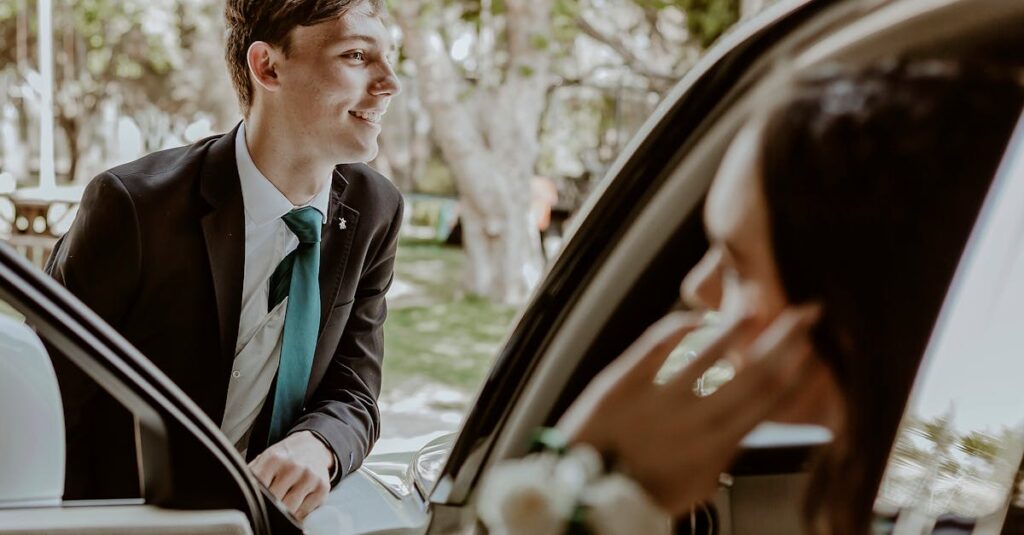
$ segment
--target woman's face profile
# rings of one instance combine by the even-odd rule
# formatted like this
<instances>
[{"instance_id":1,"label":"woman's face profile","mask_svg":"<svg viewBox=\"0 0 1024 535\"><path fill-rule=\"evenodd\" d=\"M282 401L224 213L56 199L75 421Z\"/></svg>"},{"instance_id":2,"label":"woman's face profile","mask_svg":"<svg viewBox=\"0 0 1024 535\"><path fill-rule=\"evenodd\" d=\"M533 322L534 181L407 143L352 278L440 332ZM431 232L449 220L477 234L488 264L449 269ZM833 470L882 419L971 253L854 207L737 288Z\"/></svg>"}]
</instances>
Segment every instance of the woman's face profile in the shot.
<instances>
[{"instance_id":1,"label":"woman's face profile","mask_svg":"<svg viewBox=\"0 0 1024 535\"><path fill-rule=\"evenodd\" d=\"M761 187L757 162L761 130L756 124L744 127L726 152L707 198L704 214L705 226L710 245L706 254L686 277L681 287L682 299L695 309L717 310L726 321L744 316L751 319L756 331L763 329L786 307L787 302L772 254L768 213Z\"/></svg>"},{"instance_id":2,"label":"woman's face profile","mask_svg":"<svg viewBox=\"0 0 1024 535\"><path fill-rule=\"evenodd\" d=\"M773 255L769 225L769 214L761 184L759 153L762 127L757 121L743 128L728 149L714 180L705 205L704 218L709 247L705 255L684 279L680 289L682 298L690 307L700 310L717 310L725 323L745 316L750 322L750 329L742 344L750 343L790 305L786 297ZM796 397L771 419L784 422L824 424L834 428L838 414L840 394L832 375L822 363L816 363Z\"/></svg>"}]
</instances>

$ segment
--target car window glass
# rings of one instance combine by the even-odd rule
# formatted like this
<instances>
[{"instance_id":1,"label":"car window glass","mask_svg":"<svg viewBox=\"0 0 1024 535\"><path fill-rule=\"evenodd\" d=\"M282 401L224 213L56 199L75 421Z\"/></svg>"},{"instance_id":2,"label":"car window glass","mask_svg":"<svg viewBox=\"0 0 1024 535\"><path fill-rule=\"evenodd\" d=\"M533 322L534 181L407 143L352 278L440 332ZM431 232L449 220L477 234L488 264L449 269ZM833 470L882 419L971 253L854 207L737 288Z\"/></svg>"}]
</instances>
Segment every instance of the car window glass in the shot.
<instances>
[{"instance_id":1,"label":"car window glass","mask_svg":"<svg viewBox=\"0 0 1024 535\"><path fill-rule=\"evenodd\" d=\"M876 501L878 533L938 533L948 529L956 533L998 533L1024 448L1024 395L1019 382L1024 373L1024 360L1020 359L1024 340L1024 233L1024 160L1018 134L1018 148L1005 164L1004 175L993 189L952 286L902 422Z\"/></svg>"}]
</instances>

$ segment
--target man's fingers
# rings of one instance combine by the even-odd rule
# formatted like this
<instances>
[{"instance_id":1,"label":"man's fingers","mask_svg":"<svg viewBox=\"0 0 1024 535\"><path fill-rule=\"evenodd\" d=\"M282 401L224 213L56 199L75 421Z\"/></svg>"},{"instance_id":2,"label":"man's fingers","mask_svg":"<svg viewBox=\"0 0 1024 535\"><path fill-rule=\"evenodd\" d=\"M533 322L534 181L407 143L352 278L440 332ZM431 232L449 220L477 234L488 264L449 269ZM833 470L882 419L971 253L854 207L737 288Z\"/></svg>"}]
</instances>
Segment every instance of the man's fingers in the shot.
<instances>
[{"instance_id":1,"label":"man's fingers","mask_svg":"<svg viewBox=\"0 0 1024 535\"><path fill-rule=\"evenodd\" d=\"M303 468L297 464L291 463L282 463L277 470L269 487L272 494L282 500L287 494L299 481L302 476Z\"/></svg>"},{"instance_id":2,"label":"man's fingers","mask_svg":"<svg viewBox=\"0 0 1024 535\"><path fill-rule=\"evenodd\" d=\"M269 488L278 466L280 462L279 458L270 454L270 452L264 452L250 463L250 468L258 480L265 486Z\"/></svg>"},{"instance_id":3,"label":"man's fingers","mask_svg":"<svg viewBox=\"0 0 1024 535\"><path fill-rule=\"evenodd\" d=\"M296 482L284 496L282 496L282 500L289 510L298 516L298 511L308 496L316 490L320 481L312 471L306 468L300 468L300 476Z\"/></svg>"},{"instance_id":4,"label":"man's fingers","mask_svg":"<svg viewBox=\"0 0 1024 535\"><path fill-rule=\"evenodd\" d=\"M320 480L315 488L305 497L295 514L298 519L303 520L314 510L324 503L329 493L329 484Z\"/></svg>"},{"instance_id":5,"label":"man's fingers","mask_svg":"<svg viewBox=\"0 0 1024 535\"><path fill-rule=\"evenodd\" d=\"M618 379L646 384L652 382L667 358L685 336L702 325L702 313L679 311L666 315L646 330L623 354L614 368L610 368L611 376L610 380L614 381Z\"/></svg>"},{"instance_id":6,"label":"man's fingers","mask_svg":"<svg viewBox=\"0 0 1024 535\"><path fill-rule=\"evenodd\" d=\"M712 366L717 362L722 359L725 353L738 339L749 325L749 319L740 317L729 323L698 355L672 378L667 384L667 388L678 389L688 393L692 391L694 383Z\"/></svg>"}]
</instances>

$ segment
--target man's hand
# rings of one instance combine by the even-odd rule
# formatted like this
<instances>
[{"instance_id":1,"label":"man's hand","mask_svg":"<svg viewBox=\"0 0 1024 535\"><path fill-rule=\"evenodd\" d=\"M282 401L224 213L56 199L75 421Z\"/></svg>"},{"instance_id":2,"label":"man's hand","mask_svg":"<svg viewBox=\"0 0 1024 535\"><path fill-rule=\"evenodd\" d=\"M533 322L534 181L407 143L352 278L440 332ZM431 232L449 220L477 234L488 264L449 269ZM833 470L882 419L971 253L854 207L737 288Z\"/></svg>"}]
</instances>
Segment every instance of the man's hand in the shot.
<instances>
[{"instance_id":1,"label":"man's hand","mask_svg":"<svg viewBox=\"0 0 1024 535\"><path fill-rule=\"evenodd\" d=\"M333 454L318 438L308 431L300 431L289 436L268 448L253 460L249 465L259 481L266 485L274 496L281 500L292 514L301 521L311 512L324 502L330 490L330 474L333 467Z\"/></svg>"}]
</instances>

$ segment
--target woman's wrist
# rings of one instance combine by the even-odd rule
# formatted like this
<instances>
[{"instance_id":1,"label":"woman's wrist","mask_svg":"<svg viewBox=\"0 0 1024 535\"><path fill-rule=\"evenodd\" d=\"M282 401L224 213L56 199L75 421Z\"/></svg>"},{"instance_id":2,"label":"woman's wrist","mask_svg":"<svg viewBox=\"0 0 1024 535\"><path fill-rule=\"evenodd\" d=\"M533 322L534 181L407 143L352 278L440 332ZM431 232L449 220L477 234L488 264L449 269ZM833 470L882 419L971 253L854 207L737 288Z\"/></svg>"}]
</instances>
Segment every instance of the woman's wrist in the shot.
<instances>
[{"instance_id":1,"label":"woman's wrist","mask_svg":"<svg viewBox=\"0 0 1024 535\"><path fill-rule=\"evenodd\" d=\"M580 442L571 443L558 429L541 429L534 435L530 455L522 459L502 461L489 472L480 493L478 507L479 516L492 533L541 535L591 533L599 535L615 535L641 532L654 534L671 532L671 520L636 482L614 469L614 460L588 444Z\"/></svg>"}]
</instances>

